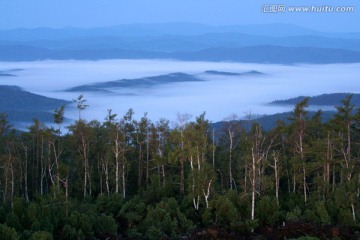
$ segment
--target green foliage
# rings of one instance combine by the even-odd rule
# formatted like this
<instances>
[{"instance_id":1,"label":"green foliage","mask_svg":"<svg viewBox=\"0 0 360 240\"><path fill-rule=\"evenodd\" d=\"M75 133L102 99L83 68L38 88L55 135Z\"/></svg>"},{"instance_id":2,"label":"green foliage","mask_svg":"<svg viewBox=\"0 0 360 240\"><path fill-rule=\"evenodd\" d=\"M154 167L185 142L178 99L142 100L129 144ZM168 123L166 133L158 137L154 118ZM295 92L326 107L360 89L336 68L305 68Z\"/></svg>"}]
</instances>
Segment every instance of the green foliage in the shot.
<instances>
[{"instance_id":1,"label":"green foliage","mask_svg":"<svg viewBox=\"0 0 360 240\"><path fill-rule=\"evenodd\" d=\"M311 209L306 209L304 213L306 221L307 222L313 223L317 223L321 221L319 219L315 212Z\"/></svg>"},{"instance_id":2,"label":"green foliage","mask_svg":"<svg viewBox=\"0 0 360 240\"><path fill-rule=\"evenodd\" d=\"M291 222L297 222L303 220L303 217L301 209L297 206L292 210L293 211L287 212L286 217L286 221Z\"/></svg>"},{"instance_id":3,"label":"green foliage","mask_svg":"<svg viewBox=\"0 0 360 240\"><path fill-rule=\"evenodd\" d=\"M237 224L233 226L233 230L243 235L251 235L251 234L254 230L255 229L259 227L259 223L257 219L253 220L250 220L248 219L244 221Z\"/></svg>"},{"instance_id":4,"label":"green foliage","mask_svg":"<svg viewBox=\"0 0 360 240\"><path fill-rule=\"evenodd\" d=\"M185 115L173 130L166 119L154 124L145 116L139 121L133 119L134 112L131 108L120 121L110 111L106 122L80 120L69 127L69 132L63 136L56 130L47 127L36 119L28 132L17 134L9 126L5 115L0 114L0 192L3 202L0 206L0 217L1 231L9 234L8 238L37 239L101 239L120 237L146 239L176 238L189 232L194 228L215 225L224 230L247 234L267 226L276 227L279 222L294 223L304 221L319 225L339 224L358 231L360 225L358 192L360 171L356 161L360 156L360 111L351 104L351 97L347 97L337 109L337 113L330 122L324 123L320 111L314 115L308 114L306 98L295 106L291 121L281 123L269 132L257 132L239 128L231 148L232 164L229 165L229 151L230 143L227 130L210 124L203 114L191 121ZM55 122L60 125L63 120L64 107L55 111ZM255 221L251 221L252 205L251 192L255 191ZM80 114L87 106L82 96L77 99ZM275 163L271 156L275 152L279 155L277 178L275 174ZM274 197L277 189L279 194L279 201ZM275 185L275 179L279 179L280 185ZM258 156L254 164L252 156Z\"/></svg>"},{"instance_id":5,"label":"green foliage","mask_svg":"<svg viewBox=\"0 0 360 240\"><path fill-rule=\"evenodd\" d=\"M113 193L115 194L105 195L99 195L96 200L96 203L97 211L106 215L110 215L115 216L120 212L121 208L125 201L123 197L119 194Z\"/></svg>"},{"instance_id":6,"label":"green foliage","mask_svg":"<svg viewBox=\"0 0 360 240\"><path fill-rule=\"evenodd\" d=\"M8 210L6 206L7 205L2 204L4 205L0 205L0 224L5 222L6 218L6 217Z\"/></svg>"},{"instance_id":7,"label":"green foliage","mask_svg":"<svg viewBox=\"0 0 360 240\"><path fill-rule=\"evenodd\" d=\"M209 207L202 216L203 222L206 225L214 225L226 228L236 224L239 220L237 209L233 203L225 196L219 196L209 202Z\"/></svg>"},{"instance_id":8,"label":"green foliage","mask_svg":"<svg viewBox=\"0 0 360 240\"><path fill-rule=\"evenodd\" d=\"M37 218L37 205L34 203L30 203L30 204L27 208L27 216L29 221L31 222L35 222Z\"/></svg>"},{"instance_id":9,"label":"green foliage","mask_svg":"<svg viewBox=\"0 0 360 240\"><path fill-rule=\"evenodd\" d=\"M355 225L356 222L353 219L353 217L350 209L340 209L338 217L338 223L342 225L351 227Z\"/></svg>"},{"instance_id":10,"label":"green foliage","mask_svg":"<svg viewBox=\"0 0 360 240\"><path fill-rule=\"evenodd\" d=\"M22 232L23 228L23 226L22 226L18 216L13 212L11 212L11 213L7 215L6 220L6 222L5 220L7 226L13 228L18 232Z\"/></svg>"},{"instance_id":11,"label":"green foliage","mask_svg":"<svg viewBox=\"0 0 360 240\"><path fill-rule=\"evenodd\" d=\"M69 224L65 224L62 230L62 235L61 233L60 239L67 240L76 240L83 237L83 234L74 227L70 226Z\"/></svg>"},{"instance_id":12,"label":"green foliage","mask_svg":"<svg viewBox=\"0 0 360 240\"><path fill-rule=\"evenodd\" d=\"M272 226L276 224L279 219L280 215L279 211L279 207L275 198L269 196L265 196L259 200L258 205L256 211L258 213L257 216L261 225L265 225Z\"/></svg>"},{"instance_id":13,"label":"green foliage","mask_svg":"<svg viewBox=\"0 0 360 240\"><path fill-rule=\"evenodd\" d=\"M318 216L320 221L319 223L324 224L331 224L331 219L328 213L324 202L321 201L316 204L316 212Z\"/></svg>"},{"instance_id":14,"label":"green foliage","mask_svg":"<svg viewBox=\"0 0 360 240\"><path fill-rule=\"evenodd\" d=\"M125 230L130 237L135 237L139 235L140 231L139 230L140 225L141 227L141 223L146 216L146 206L143 200L138 196L134 196L134 197L127 201L122 207L117 216L120 220L120 221L125 222L125 223L122 230Z\"/></svg>"},{"instance_id":15,"label":"green foliage","mask_svg":"<svg viewBox=\"0 0 360 240\"><path fill-rule=\"evenodd\" d=\"M146 198L146 203L151 203L158 202L165 198L169 196L173 196L175 191L171 177L166 178L166 182L165 185L161 184L160 183L161 179L159 175L160 174L153 174L150 176L150 180L148 184L144 193L144 197Z\"/></svg>"},{"instance_id":16,"label":"green foliage","mask_svg":"<svg viewBox=\"0 0 360 240\"><path fill-rule=\"evenodd\" d=\"M177 237L181 233L188 231L192 227L192 223L188 220L186 218L181 212L177 202L174 198L170 198L164 200L159 203L154 207L149 207L147 215L143 223L143 230L144 228L146 238L151 239L159 239L168 237L173 238Z\"/></svg>"},{"instance_id":17,"label":"green foliage","mask_svg":"<svg viewBox=\"0 0 360 240\"><path fill-rule=\"evenodd\" d=\"M331 218L328 213L325 202L323 201L318 201L313 204L309 204L307 208L304 213L306 221L314 224L323 225L328 225L332 223Z\"/></svg>"},{"instance_id":18,"label":"green foliage","mask_svg":"<svg viewBox=\"0 0 360 240\"><path fill-rule=\"evenodd\" d=\"M0 224L0 239L12 240L16 240L20 239L18 233L17 235L16 229L12 228L13 227L9 227L6 225Z\"/></svg>"},{"instance_id":19,"label":"green foliage","mask_svg":"<svg viewBox=\"0 0 360 240\"><path fill-rule=\"evenodd\" d=\"M51 233L43 231L38 231L33 233L29 240L53 240L53 237Z\"/></svg>"},{"instance_id":20,"label":"green foliage","mask_svg":"<svg viewBox=\"0 0 360 240\"><path fill-rule=\"evenodd\" d=\"M24 212L25 208L25 202L23 198L17 197L13 199L13 211L17 216L20 219Z\"/></svg>"},{"instance_id":21,"label":"green foliage","mask_svg":"<svg viewBox=\"0 0 360 240\"><path fill-rule=\"evenodd\" d=\"M291 240L320 240L320 239L316 237L304 236L303 237L295 238L288 239Z\"/></svg>"},{"instance_id":22,"label":"green foliage","mask_svg":"<svg viewBox=\"0 0 360 240\"><path fill-rule=\"evenodd\" d=\"M98 215L95 219L93 227L94 232L95 236L100 236L108 234L117 236L116 235L117 231L117 225L114 218L110 216L106 216L105 214Z\"/></svg>"},{"instance_id":23,"label":"green foliage","mask_svg":"<svg viewBox=\"0 0 360 240\"><path fill-rule=\"evenodd\" d=\"M69 226L75 229L76 229L77 235L78 237L87 236L92 236L93 234L93 221L90 216L89 216L85 214L76 212L72 212L67 222L68 222Z\"/></svg>"}]
</instances>

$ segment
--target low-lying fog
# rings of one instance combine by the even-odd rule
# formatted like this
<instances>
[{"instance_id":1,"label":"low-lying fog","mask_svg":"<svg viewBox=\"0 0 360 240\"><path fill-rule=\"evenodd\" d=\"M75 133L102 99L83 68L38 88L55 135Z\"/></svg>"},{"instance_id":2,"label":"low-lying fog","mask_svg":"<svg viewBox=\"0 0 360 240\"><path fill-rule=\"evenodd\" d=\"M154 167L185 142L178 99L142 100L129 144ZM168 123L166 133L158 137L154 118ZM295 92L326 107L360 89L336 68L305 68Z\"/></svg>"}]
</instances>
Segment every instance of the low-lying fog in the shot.
<instances>
[{"instance_id":1,"label":"low-lying fog","mask_svg":"<svg viewBox=\"0 0 360 240\"><path fill-rule=\"evenodd\" d=\"M175 120L177 113L189 113L196 117L205 110L208 119L214 122L219 121L234 113L241 117L249 113L256 114L270 114L292 110L288 107L266 105L271 101L305 95L313 96L325 93L346 92L359 93L360 64L308 65L282 65L218 62L195 62L168 60L113 60L91 61L69 61L9 62L0 62L0 71L15 69L23 69L12 73L18 77L0 77L0 85L17 85L28 91L50 97L71 100L76 98L82 93L78 92L64 92L65 89L85 84L123 79L132 79L178 72L190 74L207 81L199 82L187 82L161 85L157 85L146 89L142 88L132 89L116 89L117 93L132 93L136 95L93 93L85 92L84 95L90 107L81 114L89 120L95 119L103 121L107 113L108 108L122 117L129 108L133 108L136 113L135 117L140 118L146 111L153 122L163 117L170 120ZM264 73L264 75L238 76L229 76L205 74L206 69L226 72L241 73L254 70ZM66 117L76 119L78 115L75 108L67 110Z\"/></svg>"}]
</instances>

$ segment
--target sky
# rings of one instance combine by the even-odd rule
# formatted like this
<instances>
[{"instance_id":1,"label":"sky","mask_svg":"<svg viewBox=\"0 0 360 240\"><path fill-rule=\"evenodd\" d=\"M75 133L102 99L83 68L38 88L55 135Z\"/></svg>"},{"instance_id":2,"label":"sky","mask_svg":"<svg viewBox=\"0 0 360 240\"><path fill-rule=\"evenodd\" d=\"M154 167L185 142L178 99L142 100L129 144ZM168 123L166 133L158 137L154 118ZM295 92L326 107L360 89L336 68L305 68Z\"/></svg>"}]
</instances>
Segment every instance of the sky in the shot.
<instances>
[{"instance_id":1,"label":"sky","mask_svg":"<svg viewBox=\"0 0 360 240\"><path fill-rule=\"evenodd\" d=\"M93 27L112 26L125 24L142 23L192 22L213 25L245 25L252 24L285 23L293 24L326 32L360 32L360 0L354 0L30 0L0 0L0 29L26 28L49 27L57 28L68 27ZM322 12L290 12L289 8L294 6L315 7L323 7ZM353 12L327 12L325 7L339 7L347 6L354 7ZM285 6L285 12L269 13L270 5Z\"/></svg>"}]
</instances>

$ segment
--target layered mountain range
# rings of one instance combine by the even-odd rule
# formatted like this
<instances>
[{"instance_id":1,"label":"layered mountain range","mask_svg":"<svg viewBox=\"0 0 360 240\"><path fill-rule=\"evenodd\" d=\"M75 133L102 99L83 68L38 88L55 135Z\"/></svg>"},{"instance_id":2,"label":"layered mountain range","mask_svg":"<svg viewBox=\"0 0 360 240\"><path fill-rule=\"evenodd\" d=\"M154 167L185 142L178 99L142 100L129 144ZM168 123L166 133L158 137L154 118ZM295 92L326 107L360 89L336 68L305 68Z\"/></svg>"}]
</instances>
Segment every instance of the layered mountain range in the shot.
<instances>
[{"instance_id":1,"label":"layered mountain range","mask_svg":"<svg viewBox=\"0 0 360 240\"><path fill-rule=\"evenodd\" d=\"M92 28L63 28L59 29L45 28L4 30L0 31L0 61L27 61L51 59L68 59L91 60L124 58L129 59L138 59L149 58L212 61L228 61L289 64L300 63L345 63L360 62L360 33L326 33L287 24L255 25L235 26L211 26L187 23L171 23L167 24L142 24L124 25L112 27Z\"/></svg>"}]
</instances>

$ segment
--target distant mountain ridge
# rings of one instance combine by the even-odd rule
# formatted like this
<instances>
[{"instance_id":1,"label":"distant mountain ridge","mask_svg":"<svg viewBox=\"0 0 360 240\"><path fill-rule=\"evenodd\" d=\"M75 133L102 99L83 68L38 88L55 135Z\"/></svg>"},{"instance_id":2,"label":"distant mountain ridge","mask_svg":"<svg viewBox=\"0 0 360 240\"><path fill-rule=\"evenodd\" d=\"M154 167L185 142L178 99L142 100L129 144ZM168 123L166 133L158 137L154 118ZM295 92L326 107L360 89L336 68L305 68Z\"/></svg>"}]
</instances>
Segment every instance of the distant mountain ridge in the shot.
<instances>
[{"instance_id":1,"label":"distant mountain ridge","mask_svg":"<svg viewBox=\"0 0 360 240\"><path fill-rule=\"evenodd\" d=\"M285 47L268 45L264 46L258 46L239 48L212 48L199 51L185 52L156 52L116 49L96 49L68 50L51 50L42 48L16 45L17 46L0 46L0 61L24 61L47 60L51 59L58 60L65 60L69 59L82 60L121 59L172 59L196 61L229 61L259 63L292 64L297 63L321 64L338 63L356 63L360 62L360 52L356 51L337 49L298 47Z\"/></svg>"},{"instance_id":2,"label":"distant mountain ridge","mask_svg":"<svg viewBox=\"0 0 360 240\"><path fill-rule=\"evenodd\" d=\"M360 33L326 33L288 24L277 24L230 26L212 26L200 24L180 23L152 24L135 24L96 28L62 28L58 29L48 28L0 30L0 61L30 61L52 59L63 60L67 59L90 60L125 58L132 59L149 58L209 61L238 61L243 62L288 64L299 63L345 63L360 62Z\"/></svg>"},{"instance_id":3,"label":"distant mountain ridge","mask_svg":"<svg viewBox=\"0 0 360 240\"><path fill-rule=\"evenodd\" d=\"M337 106L341 105L341 100L345 99L348 95L352 95L352 99L351 103L359 107L360 105L360 94L356 94L352 93L353 94L347 93L333 93L329 94L324 94L316 96L310 97L309 98L309 105L326 106ZM306 98L306 96L301 96L293 98L292 98L285 100L278 100L271 102L271 104L288 105L294 105Z\"/></svg>"},{"instance_id":4,"label":"distant mountain ridge","mask_svg":"<svg viewBox=\"0 0 360 240\"><path fill-rule=\"evenodd\" d=\"M203 24L186 22L170 22L168 23L161 23L129 24L114 26L86 28L73 27L59 28L20 28L16 29L0 30L0 40L18 40L29 41L47 39L55 40L86 37L101 36L125 36L129 37L148 36L146 37L155 36L174 35L185 36L199 35L209 33L226 33L231 32L255 35L283 37L288 36L313 35L328 37L351 38L360 38L360 33L356 32L352 33L334 33L324 32L312 29L306 28L291 24L280 23L274 24L260 24L238 25L223 25L215 26Z\"/></svg>"},{"instance_id":5,"label":"distant mountain ridge","mask_svg":"<svg viewBox=\"0 0 360 240\"><path fill-rule=\"evenodd\" d=\"M149 36L117 36L111 35L87 36L65 39L50 39L46 38L42 39L25 41L24 39L0 40L0 45L6 46L17 45L24 45L55 50L98 49L119 49L130 50L153 51L167 52L182 51L194 51L219 47L234 48L255 46L262 45L275 45L287 47L308 47L331 48L336 48L350 50L360 51L359 38L349 39L345 39L338 37L327 37L315 35L287 36L282 37L276 36L263 36L261 32L257 35L246 34L239 32L235 32L213 33L211 32L198 35L185 36L173 35Z\"/></svg>"}]
</instances>

